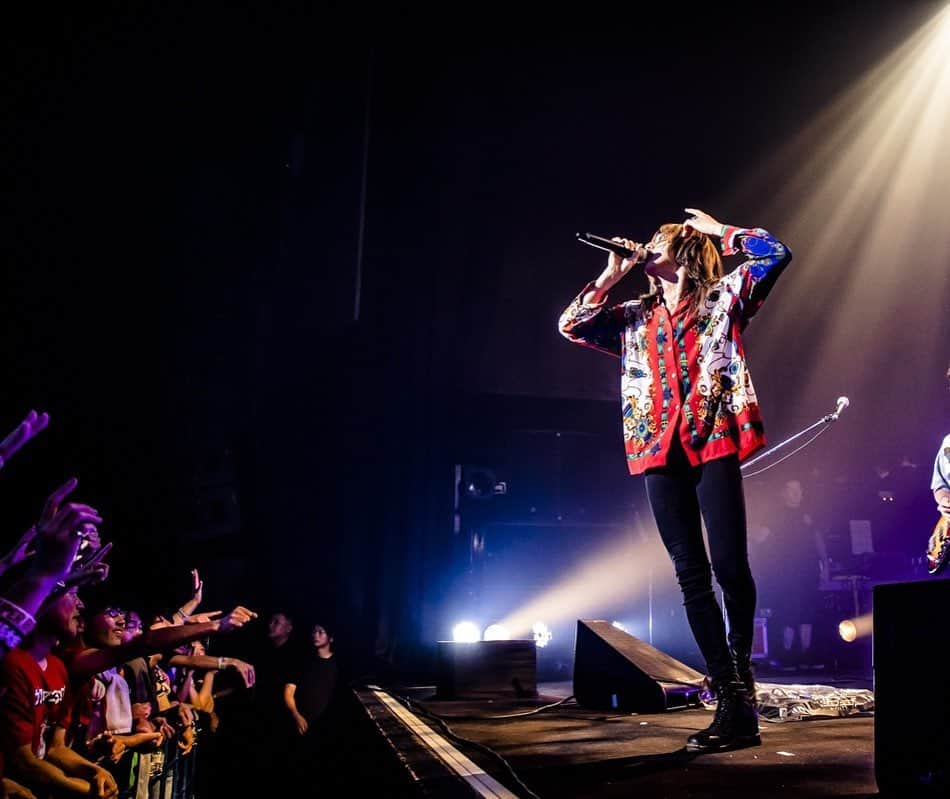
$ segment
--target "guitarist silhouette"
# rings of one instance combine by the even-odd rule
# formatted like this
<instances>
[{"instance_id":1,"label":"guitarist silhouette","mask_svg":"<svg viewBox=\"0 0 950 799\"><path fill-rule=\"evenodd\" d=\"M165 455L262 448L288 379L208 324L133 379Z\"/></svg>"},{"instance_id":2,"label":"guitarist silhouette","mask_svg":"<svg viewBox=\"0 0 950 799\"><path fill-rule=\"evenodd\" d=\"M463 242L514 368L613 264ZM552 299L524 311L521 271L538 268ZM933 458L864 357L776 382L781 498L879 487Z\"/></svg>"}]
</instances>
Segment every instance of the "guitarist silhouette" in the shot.
<instances>
[{"instance_id":1,"label":"guitarist silhouette","mask_svg":"<svg viewBox=\"0 0 950 799\"><path fill-rule=\"evenodd\" d=\"M950 434L943 439L936 456L931 487L940 517L928 543L927 554L929 573L934 574L944 566L950 553L950 484ZM946 375L950 380L950 367Z\"/></svg>"}]
</instances>

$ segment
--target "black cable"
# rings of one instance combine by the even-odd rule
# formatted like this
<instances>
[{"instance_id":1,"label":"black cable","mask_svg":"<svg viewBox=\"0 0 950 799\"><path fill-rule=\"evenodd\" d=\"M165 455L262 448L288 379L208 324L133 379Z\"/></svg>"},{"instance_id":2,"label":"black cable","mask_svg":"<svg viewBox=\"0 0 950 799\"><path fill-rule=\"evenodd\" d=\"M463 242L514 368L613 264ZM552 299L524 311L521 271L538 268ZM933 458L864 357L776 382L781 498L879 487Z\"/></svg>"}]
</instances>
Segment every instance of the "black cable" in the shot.
<instances>
[{"instance_id":1,"label":"black cable","mask_svg":"<svg viewBox=\"0 0 950 799\"><path fill-rule=\"evenodd\" d=\"M450 718L454 721L465 720L481 721L484 720L502 720L516 718L533 715L543 711L563 705L575 698L573 694L556 702L526 711L517 713L491 716L477 715L454 715L450 717L439 716L439 718ZM418 707L426 707L420 703L416 703ZM438 716L427 709L430 714Z\"/></svg>"},{"instance_id":2,"label":"black cable","mask_svg":"<svg viewBox=\"0 0 950 799\"><path fill-rule=\"evenodd\" d=\"M499 762L518 786L532 799L541 799L521 779L507 760L494 750L487 746L463 737L454 732L449 726L444 719L428 710L411 699L389 691L392 696L412 710L439 725L446 735L454 741L463 745L467 744L492 757ZM564 699L552 706L563 703Z\"/></svg>"}]
</instances>

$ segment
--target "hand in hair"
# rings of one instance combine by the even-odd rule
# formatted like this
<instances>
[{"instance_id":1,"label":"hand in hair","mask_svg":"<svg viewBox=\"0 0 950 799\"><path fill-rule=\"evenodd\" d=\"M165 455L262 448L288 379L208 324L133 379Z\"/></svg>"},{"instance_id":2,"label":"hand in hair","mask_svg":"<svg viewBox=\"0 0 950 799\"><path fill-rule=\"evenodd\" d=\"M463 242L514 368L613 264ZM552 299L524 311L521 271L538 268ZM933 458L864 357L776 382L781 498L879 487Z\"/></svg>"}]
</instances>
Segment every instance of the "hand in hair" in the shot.
<instances>
[{"instance_id":1,"label":"hand in hair","mask_svg":"<svg viewBox=\"0 0 950 799\"><path fill-rule=\"evenodd\" d=\"M712 236L720 236L722 232L724 225L710 215L698 209L690 208L683 209L692 216L683 222L684 227L691 228L701 233Z\"/></svg>"}]
</instances>

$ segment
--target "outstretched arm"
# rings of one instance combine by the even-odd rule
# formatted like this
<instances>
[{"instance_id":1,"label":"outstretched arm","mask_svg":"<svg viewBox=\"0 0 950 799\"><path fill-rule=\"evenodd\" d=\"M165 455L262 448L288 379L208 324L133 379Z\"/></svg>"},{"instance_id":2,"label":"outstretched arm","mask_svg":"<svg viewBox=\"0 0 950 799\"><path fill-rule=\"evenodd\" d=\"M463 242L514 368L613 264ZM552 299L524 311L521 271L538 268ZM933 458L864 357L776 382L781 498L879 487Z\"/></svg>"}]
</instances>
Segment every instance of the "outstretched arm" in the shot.
<instances>
[{"instance_id":1,"label":"outstretched arm","mask_svg":"<svg viewBox=\"0 0 950 799\"><path fill-rule=\"evenodd\" d=\"M207 655L191 655L175 654L169 660L169 665L210 670L221 670L232 668L239 672L247 688L253 687L255 680L255 673L253 665L237 658L223 657L218 657Z\"/></svg>"},{"instance_id":2,"label":"outstretched arm","mask_svg":"<svg viewBox=\"0 0 950 799\"><path fill-rule=\"evenodd\" d=\"M258 615L254 612L239 606L224 618L197 624L166 627L148 631L128 642L115 647L98 648L88 648L78 653L69 664L70 679L78 682L87 679L93 675L143 655L171 650L191 641L213 634L230 631L239 628Z\"/></svg>"}]
</instances>

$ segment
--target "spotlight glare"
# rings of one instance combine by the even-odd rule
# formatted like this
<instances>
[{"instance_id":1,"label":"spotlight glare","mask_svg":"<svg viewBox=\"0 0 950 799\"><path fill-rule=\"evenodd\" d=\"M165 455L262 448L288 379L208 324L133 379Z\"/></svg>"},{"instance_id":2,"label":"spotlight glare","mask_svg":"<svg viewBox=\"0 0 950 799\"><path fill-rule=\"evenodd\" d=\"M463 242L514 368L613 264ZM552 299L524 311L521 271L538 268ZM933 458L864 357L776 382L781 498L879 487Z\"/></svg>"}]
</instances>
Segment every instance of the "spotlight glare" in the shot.
<instances>
[{"instance_id":1,"label":"spotlight glare","mask_svg":"<svg viewBox=\"0 0 950 799\"><path fill-rule=\"evenodd\" d=\"M544 622L538 621L533 624L532 629L534 639L537 647L542 648L546 646L552 638L552 634L549 628Z\"/></svg>"},{"instance_id":2,"label":"spotlight glare","mask_svg":"<svg viewBox=\"0 0 950 799\"><path fill-rule=\"evenodd\" d=\"M625 632L629 632L627 628L624 624L619 621L613 621L612 626L620 630Z\"/></svg>"},{"instance_id":3,"label":"spotlight glare","mask_svg":"<svg viewBox=\"0 0 950 799\"><path fill-rule=\"evenodd\" d=\"M868 613L857 617L843 620L839 623L838 628L839 635L844 641L849 643L873 635L873 613Z\"/></svg>"},{"instance_id":4,"label":"spotlight glare","mask_svg":"<svg viewBox=\"0 0 950 799\"><path fill-rule=\"evenodd\" d=\"M511 636L509 630L504 626L500 624L492 624L486 628L482 636L482 640L488 641L493 640L509 640Z\"/></svg>"},{"instance_id":5,"label":"spotlight glare","mask_svg":"<svg viewBox=\"0 0 950 799\"><path fill-rule=\"evenodd\" d=\"M857 628L852 620L842 620L838 626L838 631L841 638L848 643L853 642L857 636Z\"/></svg>"},{"instance_id":6,"label":"spotlight glare","mask_svg":"<svg viewBox=\"0 0 950 799\"><path fill-rule=\"evenodd\" d=\"M479 628L475 623L464 621L457 624L453 627L453 641L464 643L472 643L480 640L480 635Z\"/></svg>"}]
</instances>

